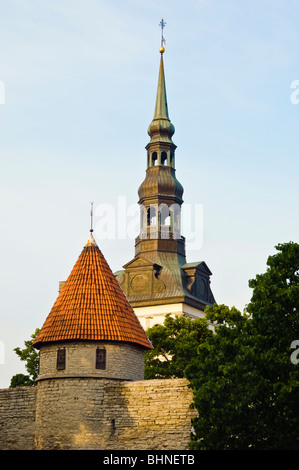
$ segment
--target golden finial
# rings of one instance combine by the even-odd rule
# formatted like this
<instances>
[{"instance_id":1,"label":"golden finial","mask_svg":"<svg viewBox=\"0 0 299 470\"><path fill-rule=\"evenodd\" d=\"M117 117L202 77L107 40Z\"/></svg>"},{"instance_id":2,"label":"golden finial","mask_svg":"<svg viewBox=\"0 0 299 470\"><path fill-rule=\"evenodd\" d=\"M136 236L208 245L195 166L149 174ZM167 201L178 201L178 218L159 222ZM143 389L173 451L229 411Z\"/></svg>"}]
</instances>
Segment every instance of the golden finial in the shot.
<instances>
[{"instance_id":1,"label":"golden finial","mask_svg":"<svg viewBox=\"0 0 299 470\"><path fill-rule=\"evenodd\" d=\"M166 24L166 23L163 18L163 16L159 24L159 25L161 28L161 48L160 46L159 51L162 55L165 51L165 49L163 45L164 44L166 43L165 39L163 35L163 30Z\"/></svg>"}]
</instances>

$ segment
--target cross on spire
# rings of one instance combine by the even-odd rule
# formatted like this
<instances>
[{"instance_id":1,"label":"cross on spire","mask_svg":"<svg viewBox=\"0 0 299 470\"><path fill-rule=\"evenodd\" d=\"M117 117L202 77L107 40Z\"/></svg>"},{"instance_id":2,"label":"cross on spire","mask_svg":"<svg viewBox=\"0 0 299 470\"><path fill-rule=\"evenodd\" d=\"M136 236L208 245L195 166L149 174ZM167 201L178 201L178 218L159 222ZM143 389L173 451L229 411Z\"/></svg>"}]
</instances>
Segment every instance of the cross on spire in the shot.
<instances>
[{"instance_id":1,"label":"cross on spire","mask_svg":"<svg viewBox=\"0 0 299 470\"><path fill-rule=\"evenodd\" d=\"M159 24L159 25L161 28L161 48L163 48L163 44L166 43L165 39L163 35L163 31L165 27L166 23L163 18L163 16Z\"/></svg>"}]
</instances>

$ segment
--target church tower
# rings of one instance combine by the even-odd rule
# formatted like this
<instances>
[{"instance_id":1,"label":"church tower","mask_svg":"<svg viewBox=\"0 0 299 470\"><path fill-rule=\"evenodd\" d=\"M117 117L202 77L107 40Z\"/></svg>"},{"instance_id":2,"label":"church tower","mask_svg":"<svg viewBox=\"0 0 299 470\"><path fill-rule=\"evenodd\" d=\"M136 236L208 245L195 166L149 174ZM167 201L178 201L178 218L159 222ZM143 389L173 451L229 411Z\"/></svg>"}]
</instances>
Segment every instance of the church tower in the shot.
<instances>
[{"instance_id":1,"label":"church tower","mask_svg":"<svg viewBox=\"0 0 299 470\"><path fill-rule=\"evenodd\" d=\"M204 261L190 263L186 263L185 246L185 239L181 232L181 209L183 202L183 187L176 177L175 160L175 154L176 146L172 139L175 129L169 117L165 80L163 56L165 50L163 40L159 51L161 55L154 116L148 128L150 140L147 145L146 176L138 190L140 210L140 233L135 241L135 258L123 266L124 270L118 271L115 275L140 321L144 329L163 323L167 313L190 316L192 318L203 316L205 307L215 302L210 286L210 277L212 273Z\"/></svg>"}]
</instances>

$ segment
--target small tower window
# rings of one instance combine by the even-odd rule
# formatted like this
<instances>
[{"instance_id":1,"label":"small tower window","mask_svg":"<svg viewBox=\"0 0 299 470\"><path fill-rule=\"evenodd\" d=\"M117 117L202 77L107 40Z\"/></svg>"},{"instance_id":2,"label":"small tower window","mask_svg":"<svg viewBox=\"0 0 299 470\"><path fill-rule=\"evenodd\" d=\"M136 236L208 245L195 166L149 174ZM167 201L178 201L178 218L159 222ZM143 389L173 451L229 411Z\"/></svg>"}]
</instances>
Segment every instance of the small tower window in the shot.
<instances>
[{"instance_id":1,"label":"small tower window","mask_svg":"<svg viewBox=\"0 0 299 470\"><path fill-rule=\"evenodd\" d=\"M160 213L160 217L161 225L166 225L166 226L170 225L170 214L169 207L165 204L161 204L159 207Z\"/></svg>"},{"instance_id":2,"label":"small tower window","mask_svg":"<svg viewBox=\"0 0 299 470\"><path fill-rule=\"evenodd\" d=\"M116 426L115 425L115 419L111 419L110 428L110 436L113 436L115 433Z\"/></svg>"},{"instance_id":3,"label":"small tower window","mask_svg":"<svg viewBox=\"0 0 299 470\"><path fill-rule=\"evenodd\" d=\"M106 349L104 348L97 348L96 353L96 369L102 369L102 370L106 369Z\"/></svg>"},{"instance_id":4,"label":"small tower window","mask_svg":"<svg viewBox=\"0 0 299 470\"><path fill-rule=\"evenodd\" d=\"M149 209L147 211L147 225L150 226L155 226L157 222L156 217L156 210L155 206L151 205Z\"/></svg>"},{"instance_id":5,"label":"small tower window","mask_svg":"<svg viewBox=\"0 0 299 470\"><path fill-rule=\"evenodd\" d=\"M167 164L167 154L164 150L161 154L161 164L163 165Z\"/></svg>"},{"instance_id":6,"label":"small tower window","mask_svg":"<svg viewBox=\"0 0 299 470\"><path fill-rule=\"evenodd\" d=\"M57 361L56 366L57 370L63 370L65 369L66 357L66 352L65 348L61 348L57 350Z\"/></svg>"},{"instance_id":7,"label":"small tower window","mask_svg":"<svg viewBox=\"0 0 299 470\"><path fill-rule=\"evenodd\" d=\"M157 154L157 152L153 152L152 155L152 166L155 166L157 163L157 157L158 159Z\"/></svg>"}]
</instances>

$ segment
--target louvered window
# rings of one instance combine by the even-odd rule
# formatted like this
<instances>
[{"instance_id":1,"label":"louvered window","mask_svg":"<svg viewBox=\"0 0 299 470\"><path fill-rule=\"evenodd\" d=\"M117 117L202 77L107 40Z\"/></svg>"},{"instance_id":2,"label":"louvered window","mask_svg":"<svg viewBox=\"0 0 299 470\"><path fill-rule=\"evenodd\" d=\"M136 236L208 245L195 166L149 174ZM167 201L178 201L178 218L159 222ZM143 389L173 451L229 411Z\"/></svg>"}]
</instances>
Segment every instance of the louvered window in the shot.
<instances>
[{"instance_id":1,"label":"louvered window","mask_svg":"<svg viewBox=\"0 0 299 470\"><path fill-rule=\"evenodd\" d=\"M62 348L57 350L57 366L56 364L57 370L61 370L65 369L66 356L66 352L65 348Z\"/></svg>"},{"instance_id":2,"label":"louvered window","mask_svg":"<svg viewBox=\"0 0 299 470\"><path fill-rule=\"evenodd\" d=\"M96 369L106 369L106 349L104 348L97 348L96 353Z\"/></svg>"}]
</instances>

